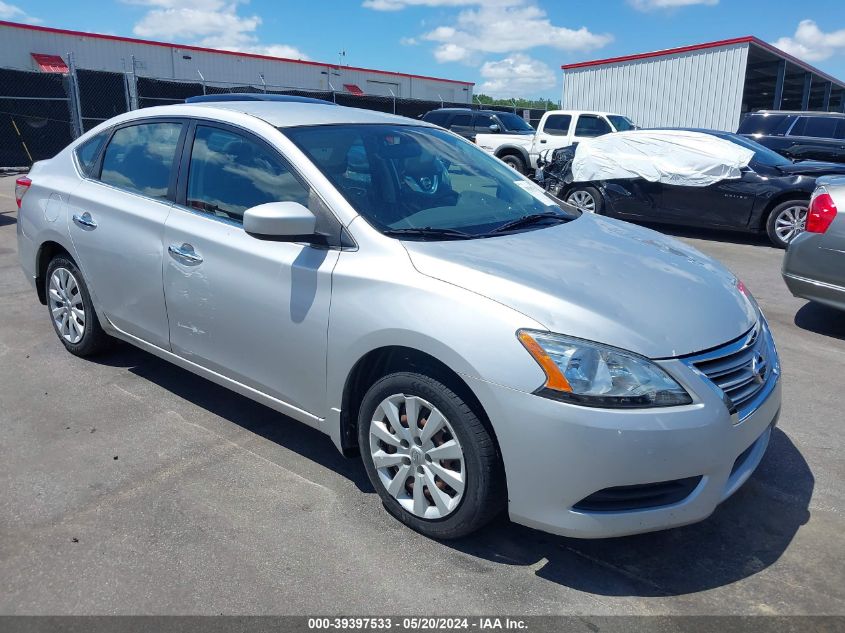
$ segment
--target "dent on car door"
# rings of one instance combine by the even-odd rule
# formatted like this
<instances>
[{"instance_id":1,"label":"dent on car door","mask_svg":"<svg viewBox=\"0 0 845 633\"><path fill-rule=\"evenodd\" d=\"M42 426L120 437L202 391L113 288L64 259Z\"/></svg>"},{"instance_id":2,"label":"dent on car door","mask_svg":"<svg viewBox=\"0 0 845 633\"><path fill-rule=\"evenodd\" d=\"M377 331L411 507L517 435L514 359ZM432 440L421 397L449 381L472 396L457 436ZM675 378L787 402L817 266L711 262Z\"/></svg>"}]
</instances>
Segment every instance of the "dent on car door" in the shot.
<instances>
[{"instance_id":1,"label":"dent on car door","mask_svg":"<svg viewBox=\"0 0 845 633\"><path fill-rule=\"evenodd\" d=\"M115 130L102 153L101 161L69 198L69 231L81 268L102 312L117 327L127 333L162 347L168 347L169 332L161 278L164 224L172 205L171 198L175 188L175 161L186 124L178 121L153 120L120 127Z\"/></svg>"},{"instance_id":2,"label":"dent on car door","mask_svg":"<svg viewBox=\"0 0 845 633\"><path fill-rule=\"evenodd\" d=\"M321 214L329 213L318 197L273 148L253 136L217 126L197 124L186 144L177 197L177 204L166 223L165 242L168 251L163 272L172 350L191 361L319 417L324 416L326 344L331 288L331 274L339 251L300 243L260 239L243 231L242 216L247 208L272 201L296 201Z\"/></svg>"}]
</instances>

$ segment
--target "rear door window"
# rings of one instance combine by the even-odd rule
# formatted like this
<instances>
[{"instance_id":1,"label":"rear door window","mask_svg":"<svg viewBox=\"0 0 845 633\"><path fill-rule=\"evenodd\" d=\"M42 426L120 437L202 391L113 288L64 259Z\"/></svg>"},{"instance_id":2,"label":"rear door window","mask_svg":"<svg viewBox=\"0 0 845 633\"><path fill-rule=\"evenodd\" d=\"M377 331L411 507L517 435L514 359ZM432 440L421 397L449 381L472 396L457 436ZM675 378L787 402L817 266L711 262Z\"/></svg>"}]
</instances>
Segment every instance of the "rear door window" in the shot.
<instances>
[{"instance_id":1,"label":"rear door window","mask_svg":"<svg viewBox=\"0 0 845 633\"><path fill-rule=\"evenodd\" d=\"M546 120L543 131L548 134L558 136L566 136L569 132L572 119L571 115L565 114L567 115L549 115Z\"/></svg>"},{"instance_id":2,"label":"rear door window","mask_svg":"<svg viewBox=\"0 0 845 633\"><path fill-rule=\"evenodd\" d=\"M789 129L796 118L795 116L774 114L751 114L746 117L738 128L738 134L763 135L784 135Z\"/></svg>"},{"instance_id":3,"label":"rear door window","mask_svg":"<svg viewBox=\"0 0 845 633\"><path fill-rule=\"evenodd\" d=\"M422 119L426 122L441 126L444 126L448 120L449 114L448 112L435 111L431 111L426 114Z\"/></svg>"},{"instance_id":4,"label":"rear door window","mask_svg":"<svg viewBox=\"0 0 845 633\"><path fill-rule=\"evenodd\" d=\"M602 117L595 115L583 114L578 117L574 135L580 137L597 137L611 132L612 130L608 122Z\"/></svg>"},{"instance_id":5,"label":"rear door window","mask_svg":"<svg viewBox=\"0 0 845 633\"><path fill-rule=\"evenodd\" d=\"M835 138L838 119L832 117L816 116L812 117L800 117L791 131L789 136L802 136L818 138Z\"/></svg>"},{"instance_id":6,"label":"rear door window","mask_svg":"<svg viewBox=\"0 0 845 633\"><path fill-rule=\"evenodd\" d=\"M241 135L223 129L198 125L193 143L188 180L186 205L193 209L240 223L246 209L269 202L296 201L308 207L309 189L297 179L280 157L262 144Z\"/></svg>"},{"instance_id":7,"label":"rear door window","mask_svg":"<svg viewBox=\"0 0 845 633\"><path fill-rule=\"evenodd\" d=\"M167 198L175 159L183 124L171 122L145 123L121 128L115 131L104 153L100 181L133 192L155 198Z\"/></svg>"},{"instance_id":8,"label":"rear door window","mask_svg":"<svg viewBox=\"0 0 845 633\"><path fill-rule=\"evenodd\" d=\"M473 132L472 121L473 115L469 113L463 113L454 115L449 124L449 128L450 130L459 134L468 134Z\"/></svg>"},{"instance_id":9,"label":"rear door window","mask_svg":"<svg viewBox=\"0 0 845 633\"><path fill-rule=\"evenodd\" d=\"M494 124L499 125L493 116L485 114L476 114L474 121L474 129L476 133L490 133L490 126Z\"/></svg>"}]
</instances>

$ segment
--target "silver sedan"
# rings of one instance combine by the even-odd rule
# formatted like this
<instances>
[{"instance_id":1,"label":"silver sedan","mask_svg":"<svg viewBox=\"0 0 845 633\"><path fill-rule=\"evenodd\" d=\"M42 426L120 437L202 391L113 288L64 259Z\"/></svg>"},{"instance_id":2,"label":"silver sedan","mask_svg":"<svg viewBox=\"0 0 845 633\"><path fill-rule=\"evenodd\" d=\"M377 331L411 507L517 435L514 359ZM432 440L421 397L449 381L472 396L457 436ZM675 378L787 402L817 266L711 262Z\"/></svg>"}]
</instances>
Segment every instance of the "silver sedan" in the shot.
<instances>
[{"instance_id":1,"label":"silver sedan","mask_svg":"<svg viewBox=\"0 0 845 633\"><path fill-rule=\"evenodd\" d=\"M794 296L801 297L845 311L845 177L826 177L818 180L807 214L806 231L791 242L784 259L783 277L787 286Z\"/></svg>"},{"instance_id":2,"label":"silver sedan","mask_svg":"<svg viewBox=\"0 0 845 633\"><path fill-rule=\"evenodd\" d=\"M568 207L462 138L425 123L378 113L319 104L228 101L143 109L105 122L17 181L19 258L64 348L81 357L103 352L119 338L322 431L347 455L359 454L386 509L413 529L437 538L454 538L472 532L505 508L516 522L560 534L582 537L616 536L677 526L704 519L748 478L761 460L780 410L780 363L765 319L744 284L712 258L656 232Z\"/></svg>"}]
</instances>

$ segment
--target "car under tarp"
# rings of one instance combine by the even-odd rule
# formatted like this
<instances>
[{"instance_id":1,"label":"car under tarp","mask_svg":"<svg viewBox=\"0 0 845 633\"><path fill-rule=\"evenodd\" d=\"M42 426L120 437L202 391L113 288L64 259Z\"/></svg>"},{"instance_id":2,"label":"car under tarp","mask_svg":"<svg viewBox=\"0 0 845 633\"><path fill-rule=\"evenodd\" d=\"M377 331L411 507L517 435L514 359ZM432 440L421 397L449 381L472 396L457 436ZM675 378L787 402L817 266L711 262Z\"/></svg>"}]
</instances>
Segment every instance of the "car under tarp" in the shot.
<instances>
[{"instance_id":1,"label":"car under tarp","mask_svg":"<svg viewBox=\"0 0 845 633\"><path fill-rule=\"evenodd\" d=\"M731 142L706 133L682 130L636 130L609 134L579 143L572 163L572 174L574 182L587 182L641 178L648 181L673 185L703 187L711 185L722 180L739 179L743 168L747 167L754 155L753 151Z\"/></svg>"}]
</instances>

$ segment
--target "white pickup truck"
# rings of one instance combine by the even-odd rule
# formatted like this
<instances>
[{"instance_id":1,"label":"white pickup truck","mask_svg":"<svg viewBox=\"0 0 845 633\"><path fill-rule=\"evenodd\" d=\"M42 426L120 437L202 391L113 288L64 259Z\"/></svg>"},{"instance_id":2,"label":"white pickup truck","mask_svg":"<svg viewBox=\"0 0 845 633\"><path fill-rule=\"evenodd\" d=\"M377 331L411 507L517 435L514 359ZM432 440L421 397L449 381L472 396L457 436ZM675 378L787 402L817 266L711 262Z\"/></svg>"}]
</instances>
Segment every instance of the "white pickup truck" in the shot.
<instances>
[{"instance_id":1,"label":"white pickup truck","mask_svg":"<svg viewBox=\"0 0 845 633\"><path fill-rule=\"evenodd\" d=\"M546 112L542 117L536 131L533 135L503 133L491 126L491 133L478 133L475 140L478 146L502 160L520 173L527 173L535 168L539 154L545 150L569 146L580 141L613 132L630 130L636 127L632 121L624 116L610 113L585 111L555 110Z\"/></svg>"}]
</instances>

